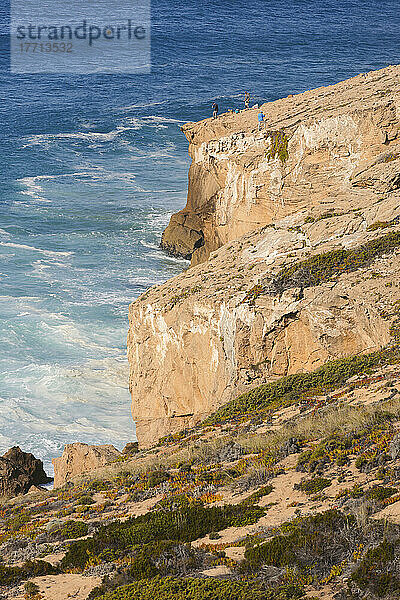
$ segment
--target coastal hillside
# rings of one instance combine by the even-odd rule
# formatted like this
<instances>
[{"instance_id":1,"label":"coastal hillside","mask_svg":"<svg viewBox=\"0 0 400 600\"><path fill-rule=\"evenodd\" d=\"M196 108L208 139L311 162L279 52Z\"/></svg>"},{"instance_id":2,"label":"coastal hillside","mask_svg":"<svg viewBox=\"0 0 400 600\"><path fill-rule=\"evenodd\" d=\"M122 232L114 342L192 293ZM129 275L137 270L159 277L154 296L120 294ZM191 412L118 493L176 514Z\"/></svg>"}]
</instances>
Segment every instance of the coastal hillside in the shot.
<instances>
[{"instance_id":1,"label":"coastal hillside","mask_svg":"<svg viewBox=\"0 0 400 600\"><path fill-rule=\"evenodd\" d=\"M58 472L60 488L50 491L35 489L28 494L2 503L0 514L0 597L4 599L59 600L69 598L80 600L282 600L315 598L329 600L396 600L400 592L400 376L398 347L393 349L329 363L314 373L285 377L237 398L194 428L163 439L153 448L113 459L108 465L97 468L90 462L84 476L66 479L66 470ZM74 444L68 450L68 459L74 458ZM77 445L76 455L82 454L81 444Z\"/></svg>"},{"instance_id":2,"label":"coastal hillside","mask_svg":"<svg viewBox=\"0 0 400 600\"><path fill-rule=\"evenodd\" d=\"M137 424L138 442L130 441L122 452L110 445L67 444L61 457L54 459L55 489L47 490L40 486L47 480L41 461L15 447L2 457L2 497L0 501L0 598L6 600L255 600L399 600L400 590L400 161L398 67L391 67L335 86L264 106L265 113L305 97L320 97L305 125L300 117L292 130L253 132L252 111L186 126L202 132L204 144L214 144L227 172L250 168L250 147L257 154L264 143L264 182L270 187L270 169L283 173L298 152L295 171L288 173L293 197L266 195L263 202L277 211L255 226L249 221L243 231L235 230L239 218L234 209L244 198L240 192L230 204L231 230L210 254L203 243L203 259L163 285L151 288L131 305L128 344L133 416ZM254 136L244 150L226 151L226 138ZM220 197L231 187L221 179ZM203 164L198 171L208 178ZM319 192L313 190L319 176Z\"/></svg>"},{"instance_id":3,"label":"coastal hillside","mask_svg":"<svg viewBox=\"0 0 400 600\"><path fill-rule=\"evenodd\" d=\"M128 350L133 414L140 446L151 446L161 437L192 426L241 393L282 376L313 371L330 360L389 348L396 336L400 297L400 143L399 134L400 67L390 67L340 83L262 106L268 118L266 131L255 131L256 109L184 126L193 160L189 176L188 223L197 218L205 242L193 252L192 264L200 263L162 285L152 288L131 305ZM173 219L164 235L163 244L172 231L183 212Z\"/></svg>"}]
</instances>

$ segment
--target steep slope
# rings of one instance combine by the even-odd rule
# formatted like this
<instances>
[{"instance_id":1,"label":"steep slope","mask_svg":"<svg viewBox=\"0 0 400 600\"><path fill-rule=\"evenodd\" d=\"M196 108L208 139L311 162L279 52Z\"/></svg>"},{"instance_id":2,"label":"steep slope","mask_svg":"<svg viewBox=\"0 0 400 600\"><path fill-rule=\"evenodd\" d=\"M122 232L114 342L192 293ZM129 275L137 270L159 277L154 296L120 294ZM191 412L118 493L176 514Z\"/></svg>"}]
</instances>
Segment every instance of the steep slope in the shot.
<instances>
[{"instance_id":1,"label":"steep slope","mask_svg":"<svg viewBox=\"0 0 400 600\"><path fill-rule=\"evenodd\" d=\"M125 455L112 464L93 470L61 489L28 494L2 505L0 516L0 597L21 600L37 587L45 600L73 597L83 600L164 600L168 598L192 600L210 596L218 600L271 600L319 598L342 600L358 598L397 600L400 587L400 399L399 345L394 345L392 351L329 363L312 376L285 377L269 386L261 386L247 396L259 399L257 410L249 413L250 402L234 402L237 414L228 418L226 407L192 430L167 438L150 450L141 451L133 458Z\"/></svg>"}]
</instances>

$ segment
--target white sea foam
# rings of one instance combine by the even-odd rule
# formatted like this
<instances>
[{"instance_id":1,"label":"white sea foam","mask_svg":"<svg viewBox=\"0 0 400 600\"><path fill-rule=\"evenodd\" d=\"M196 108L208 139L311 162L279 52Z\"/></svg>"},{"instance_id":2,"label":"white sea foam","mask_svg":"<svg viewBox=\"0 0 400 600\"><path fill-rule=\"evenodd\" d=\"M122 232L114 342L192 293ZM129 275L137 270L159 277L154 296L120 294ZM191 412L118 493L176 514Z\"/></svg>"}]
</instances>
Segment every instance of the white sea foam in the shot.
<instances>
[{"instance_id":1,"label":"white sea foam","mask_svg":"<svg viewBox=\"0 0 400 600\"><path fill-rule=\"evenodd\" d=\"M158 122L169 123L173 123L184 124L184 121L178 120L173 118L169 118L161 116L153 115L148 115L150 116L146 116L142 117L143 120L147 122L148 121L157 123Z\"/></svg>"},{"instance_id":2,"label":"white sea foam","mask_svg":"<svg viewBox=\"0 0 400 600\"><path fill-rule=\"evenodd\" d=\"M48 250L24 244L20 244L12 242L0 242L0 246L13 248L38 252L45 255L50 256L72 256L75 252L70 252L58 251Z\"/></svg>"},{"instance_id":3,"label":"white sea foam","mask_svg":"<svg viewBox=\"0 0 400 600\"><path fill-rule=\"evenodd\" d=\"M27 195L31 197L36 200L43 202L51 202L47 198L43 196L43 188L36 182L40 180L40 176L38 177L26 177L17 181L25 185L26 189L21 191L22 194Z\"/></svg>"},{"instance_id":4,"label":"white sea foam","mask_svg":"<svg viewBox=\"0 0 400 600\"><path fill-rule=\"evenodd\" d=\"M66 140L76 140L93 143L96 142L112 142L122 133L126 131L142 129L143 125L139 119L130 118L129 125L121 125L108 132L96 132L92 131L80 132L70 132L50 134L38 134L22 138L22 148L26 148L32 146L46 144L50 142L54 142Z\"/></svg>"}]
</instances>

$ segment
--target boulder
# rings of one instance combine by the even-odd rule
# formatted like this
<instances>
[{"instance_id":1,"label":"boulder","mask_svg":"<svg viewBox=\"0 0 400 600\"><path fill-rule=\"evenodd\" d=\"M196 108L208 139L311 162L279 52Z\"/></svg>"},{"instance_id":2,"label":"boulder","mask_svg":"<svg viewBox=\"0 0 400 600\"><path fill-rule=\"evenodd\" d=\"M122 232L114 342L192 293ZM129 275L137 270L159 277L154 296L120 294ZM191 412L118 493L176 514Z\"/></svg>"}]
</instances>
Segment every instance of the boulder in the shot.
<instances>
[{"instance_id":1,"label":"boulder","mask_svg":"<svg viewBox=\"0 0 400 600\"><path fill-rule=\"evenodd\" d=\"M195 215L189 214L185 212L181 212L172 216L169 224L162 236L160 247L171 255L190 260L196 249L204 245L204 236L201 227L200 219Z\"/></svg>"},{"instance_id":2,"label":"boulder","mask_svg":"<svg viewBox=\"0 0 400 600\"><path fill-rule=\"evenodd\" d=\"M0 497L12 498L18 495L27 493L32 486L37 486L53 481L46 474L43 468L43 464L41 460L37 459L30 453L25 453L18 447L13 447L0 458Z\"/></svg>"},{"instance_id":3,"label":"boulder","mask_svg":"<svg viewBox=\"0 0 400 600\"><path fill-rule=\"evenodd\" d=\"M75 477L104 466L122 457L122 453L116 449L113 445L91 445L84 443L73 443L65 446L62 456L52 460L55 474L54 485L56 488L61 487L71 480Z\"/></svg>"}]
</instances>

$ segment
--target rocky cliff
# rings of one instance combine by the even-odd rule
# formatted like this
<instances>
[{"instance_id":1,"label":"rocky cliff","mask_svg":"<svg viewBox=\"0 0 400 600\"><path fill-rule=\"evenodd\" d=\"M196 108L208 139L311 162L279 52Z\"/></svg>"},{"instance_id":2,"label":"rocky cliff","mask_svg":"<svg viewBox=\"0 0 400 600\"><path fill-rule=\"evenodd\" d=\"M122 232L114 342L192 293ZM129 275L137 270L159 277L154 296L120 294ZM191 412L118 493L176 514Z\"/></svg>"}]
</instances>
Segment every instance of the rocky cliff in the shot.
<instances>
[{"instance_id":1,"label":"rocky cliff","mask_svg":"<svg viewBox=\"0 0 400 600\"><path fill-rule=\"evenodd\" d=\"M321 88L262 105L262 110L267 116L265 130L257 131L257 109L249 109L240 113L226 113L215 120L208 119L198 123L188 123L182 129L189 142L189 152L192 162L189 173L187 206L173 217L162 238L162 247L173 254L192 259L192 266L207 259L210 253L229 241L300 210L356 209L364 206L373 196L374 172L365 172L395 139L398 131L399 82L399 67L390 67L379 71L363 74L333 86ZM389 174L389 179L381 182L376 192L385 192L393 185ZM359 180L353 180L358 173Z\"/></svg>"},{"instance_id":2,"label":"rocky cliff","mask_svg":"<svg viewBox=\"0 0 400 600\"><path fill-rule=\"evenodd\" d=\"M151 289L131 305L128 345L133 413L140 445L152 445L159 437L192 425L243 391L277 376L313 370L330 359L387 347L397 335L398 303L400 299L400 144L399 135L400 67L390 68L362 75L342 83L263 105L267 117L267 130L259 133L255 128L256 110L224 115L218 119L184 126L192 162L189 177L189 191L187 208L173 218L163 237L164 247L187 256L191 255L194 267L163 285Z\"/></svg>"}]
</instances>

